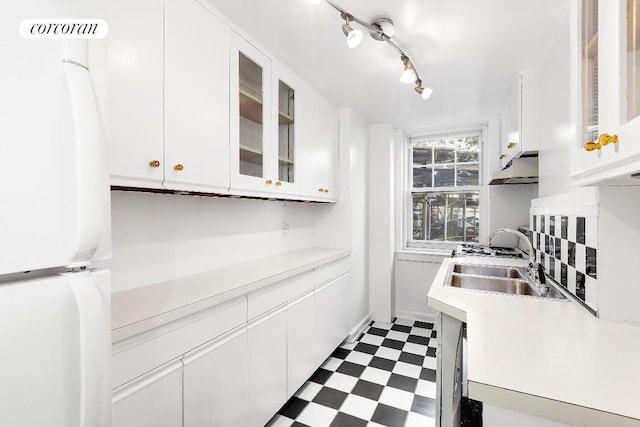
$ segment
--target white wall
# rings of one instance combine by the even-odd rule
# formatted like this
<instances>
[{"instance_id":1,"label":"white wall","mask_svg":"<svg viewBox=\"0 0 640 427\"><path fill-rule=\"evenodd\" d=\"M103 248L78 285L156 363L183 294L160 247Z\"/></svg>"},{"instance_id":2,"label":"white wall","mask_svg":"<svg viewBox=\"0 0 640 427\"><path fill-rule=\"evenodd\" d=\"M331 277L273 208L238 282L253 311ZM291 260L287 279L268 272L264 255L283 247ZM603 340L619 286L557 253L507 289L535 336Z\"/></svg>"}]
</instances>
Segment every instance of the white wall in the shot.
<instances>
[{"instance_id":1,"label":"white wall","mask_svg":"<svg viewBox=\"0 0 640 427\"><path fill-rule=\"evenodd\" d=\"M394 210L395 194L394 190L395 182L394 157L395 132L390 125L379 124L370 126L369 131L369 170L368 174L369 188L369 201L368 205L369 219L369 229L368 233L369 250L370 309L374 320L389 322L393 319L395 308L393 301L395 297L393 272L395 241L395 219Z\"/></svg>"},{"instance_id":2,"label":"white wall","mask_svg":"<svg viewBox=\"0 0 640 427\"><path fill-rule=\"evenodd\" d=\"M569 11L566 9L565 15L550 42L539 68L541 137L539 155L539 196L543 197L566 192L571 190L569 176L570 150L575 142L576 135L573 131L571 103L571 69L570 30Z\"/></svg>"},{"instance_id":3,"label":"white wall","mask_svg":"<svg viewBox=\"0 0 640 427\"><path fill-rule=\"evenodd\" d=\"M202 197L114 191L112 195L112 259L103 265L112 270L112 292L134 288L249 260L312 246L314 241L314 204L258 200ZM284 236L281 226L283 221L290 222L290 232Z\"/></svg>"},{"instance_id":4,"label":"white wall","mask_svg":"<svg viewBox=\"0 0 640 427\"><path fill-rule=\"evenodd\" d=\"M340 201L336 204L317 205L314 211L316 219L315 232L315 242L318 246L341 247L351 249L351 292L348 296L351 313L351 324L353 328L369 317L369 292L367 254L367 238L368 224L367 213L368 165L367 161L368 143L368 125L354 110L344 109L340 111Z\"/></svg>"}]
</instances>

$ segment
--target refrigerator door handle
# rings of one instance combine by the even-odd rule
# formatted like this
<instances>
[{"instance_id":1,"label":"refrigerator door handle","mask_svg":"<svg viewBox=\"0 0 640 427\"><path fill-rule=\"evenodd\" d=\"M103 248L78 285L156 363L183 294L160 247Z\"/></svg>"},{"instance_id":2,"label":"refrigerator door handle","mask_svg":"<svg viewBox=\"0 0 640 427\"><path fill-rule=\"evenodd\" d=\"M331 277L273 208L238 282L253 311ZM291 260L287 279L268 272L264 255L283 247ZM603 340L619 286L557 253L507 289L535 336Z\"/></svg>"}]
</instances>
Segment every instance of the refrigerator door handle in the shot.
<instances>
[{"instance_id":1,"label":"refrigerator door handle","mask_svg":"<svg viewBox=\"0 0 640 427\"><path fill-rule=\"evenodd\" d=\"M77 251L69 266L86 265L94 256L99 248L108 244L108 236L110 232L109 218L110 210L110 189L108 179L109 175L107 164L106 144L97 104L90 76L86 67L73 61L63 61L63 67L70 98L75 147L76 165L76 186L75 190L78 200L77 224L78 234Z\"/></svg>"},{"instance_id":2,"label":"refrigerator door handle","mask_svg":"<svg viewBox=\"0 0 640 427\"><path fill-rule=\"evenodd\" d=\"M80 370L81 396L80 413L81 427L107 426L110 412L110 397L107 392L111 389L109 382L108 371L110 348L110 326L106 324L109 317L107 311L108 305L104 302L100 291L89 272L68 274L70 288L76 301L79 316Z\"/></svg>"}]
</instances>

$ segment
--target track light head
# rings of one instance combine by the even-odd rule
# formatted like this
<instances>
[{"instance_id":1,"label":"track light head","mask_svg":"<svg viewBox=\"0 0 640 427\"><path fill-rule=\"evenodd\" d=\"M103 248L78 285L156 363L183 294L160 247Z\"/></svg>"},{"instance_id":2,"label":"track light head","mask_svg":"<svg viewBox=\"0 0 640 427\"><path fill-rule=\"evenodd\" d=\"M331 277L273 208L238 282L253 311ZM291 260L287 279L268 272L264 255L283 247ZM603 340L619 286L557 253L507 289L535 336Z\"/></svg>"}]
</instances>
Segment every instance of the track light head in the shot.
<instances>
[{"instance_id":1,"label":"track light head","mask_svg":"<svg viewBox=\"0 0 640 427\"><path fill-rule=\"evenodd\" d=\"M363 33L359 30L354 30L348 23L354 18L349 14L344 12L340 15L345 21L346 23L342 25L342 30L347 38L347 44L349 48L354 48L358 46L361 42L363 38Z\"/></svg>"},{"instance_id":2,"label":"track light head","mask_svg":"<svg viewBox=\"0 0 640 427\"><path fill-rule=\"evenodd\" d=\"M400 78L400 81L404 83L410 83L414 82L416 78L411 62L407 56L403 55L401 58L402 61L404 66L404 70Z\"/></svg>"},{"instance_id":3,"label":"track light head","mask_svg":"<svg viewBox=\"0 0 640 427\"><path fill-rule=\"evenodd\" d=\"M420 94L423 100L428 100L431 95L433 91L433 87L426 87L426 88L422 86L422 81L418 79L415 83L416 83L415 91L419 94Z\"/></svg>"}]
</instances>

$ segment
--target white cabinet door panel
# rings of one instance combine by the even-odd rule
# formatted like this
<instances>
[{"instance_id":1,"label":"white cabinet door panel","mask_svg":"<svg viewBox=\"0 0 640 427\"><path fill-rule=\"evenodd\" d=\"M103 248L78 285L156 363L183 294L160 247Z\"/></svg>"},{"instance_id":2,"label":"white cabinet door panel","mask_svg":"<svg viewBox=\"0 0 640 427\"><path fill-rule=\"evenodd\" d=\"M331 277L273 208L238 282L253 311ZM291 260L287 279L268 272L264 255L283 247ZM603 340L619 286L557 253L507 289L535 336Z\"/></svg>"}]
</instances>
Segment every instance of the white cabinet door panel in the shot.
<instances>
[{"instance_id":1,"label":"white cabinet door panel","mask_svg":"<svg viewBox=\"0 0 640 427\"><path fill-rule=\"evenodd\" d=\"M248 421L246 403L246 396L248 388L247 363L247 327L242 327L184 356L184 427L227 426L241 427L248 426Z\"/></svg>"},{"instance_id":2,"label":"white cabinet door panel","mask_svg":"<svg viewBox=\"0 0 640 427\"><path fill-rule=\"evenodd\" d=\"M315 355L316 353L317 338L315 332L315 318L314 313L315 309L314 294L315 293L311 292L291 302L287 308L287 398L289 398L299 389L318 367Z\"/></svg>"},{"instance_id":3,"label":"white cabinet door panel","mask_svg":"<svg viewBox=\"0 0 640 427\"><path fill-rule=\"evenodd\" d=\"M112 412L112 427L174 427L182 425L182 363L179 359L165 365L141 377L114 390Z\"/></svg>"}]
</instances>

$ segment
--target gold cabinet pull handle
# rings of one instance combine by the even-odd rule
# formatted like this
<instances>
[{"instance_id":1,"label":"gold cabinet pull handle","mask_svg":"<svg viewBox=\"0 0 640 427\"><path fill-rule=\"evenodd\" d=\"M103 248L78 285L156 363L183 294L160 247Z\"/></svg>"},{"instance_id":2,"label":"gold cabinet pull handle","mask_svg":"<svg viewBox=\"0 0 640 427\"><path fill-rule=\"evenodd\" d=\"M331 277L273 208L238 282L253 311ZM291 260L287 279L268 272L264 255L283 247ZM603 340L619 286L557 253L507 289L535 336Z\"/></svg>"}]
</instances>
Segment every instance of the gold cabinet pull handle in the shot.
<instances>
[{"instance_id":1,"label":"gold cabinet pull handle","mask_svg":"<svg viewBox=\"0 0 640 427\"><path fill-rule=\"evenodd\" d=\"M501 159L503 159L507 156L505 154L501 154L499 157Z\"/></svg>"},{"instance_id":2,"label":"gold cabinet pull handle","mask_svg":"<svg viewBox=\"0 0 640 427\"><path fill-rule=\"evenodd\" d=\"M269 180L266 180L266 185L270 185L272 184L272 180L271 179L267 179Z\"/></svg>"},{"instance_id":3,"label":"gold cabinet pull handle","mask_svg":"<svg viewBox=\"0 0 640 427\"><path fill-rule=\"evenodd\" d=\"M184 168L182 164L177 164L174 166L174 170L177 171L182 171Z\"/></svg>"},{"instance_id":4,"label":"gold cabinet pull handle","mask_svg":"<svg viewBox=\"0 0 640 427\"><path fill-rule=\"evenodd\" d=\"M324 192L324 189L323 188L319 188L318 192L319 191L320 192Z\"/></svg>"},{"instance_id":5,"label":"gold cabinet pull handle","mask_svg":"<svg viewBox=\"0 0 640 427\"><path fill-rule=\"evenodd\" d=\"M282 185L282 182L280 181L278 181L274 184L279 187Z\"/></svg>"},{"instance_id":6,"label":"gold cabinet pull handle","mask_svg":"<svg viewBox=\"0 0 640 427\"><path fill-rule=\"evenodd\" d=\"M328 193L330 191L328 189L324 189L324 193Z\"/></svg>"},{"instance_id":7,"label":"gold cabinet pull handle","mask_svg":"<svg viewBox=\"0 0 640 427\"><path fill-rule=\"evenodd\" d=\"M509 142L507 146L508 149L511 149L517 146L517 143L513 142Z\"/></svg>"},{"instance_id":8,"label":"gold cabinet pull handle","mask_svg":"<svg viewBox=\"0 0 640 427\"><path fill-rule=\"evenodd\" d=\"M157 160L153 160L149 162L149 166L153 168L156 168L160 166L160 162Z\"/></svg>"},{"instance_id":9,"label":"gold cabinet pull handle","mask_svg":"<svg viewBox=\"0 0 640 427\"><path fill-rule=\"evenodd\" d=\"M598 142L588 141L584 147L586 151L600 150L602 147L611 143L618 143L619 141L618 136L604 133L599 136Z\"/></svg>"}]
</instances>

